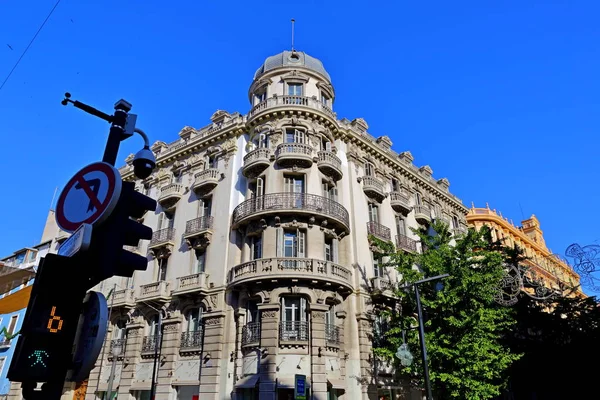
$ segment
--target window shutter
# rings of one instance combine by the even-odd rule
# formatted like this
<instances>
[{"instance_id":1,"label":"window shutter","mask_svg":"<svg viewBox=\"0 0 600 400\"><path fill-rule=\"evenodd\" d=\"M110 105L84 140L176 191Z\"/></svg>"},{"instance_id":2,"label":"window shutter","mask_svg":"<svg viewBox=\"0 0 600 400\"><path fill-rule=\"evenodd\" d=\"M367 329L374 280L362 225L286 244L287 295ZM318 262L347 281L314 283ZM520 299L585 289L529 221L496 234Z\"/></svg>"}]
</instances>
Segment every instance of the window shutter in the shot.
<instances>
[{"instance_id":1,"label":"window shutter","mask_svg":"<svg viewBox=\"0 0 600 400\"><path fill-rule=\"evenodd\" d=\"M298 229L297 234L297 257L302 258L306 257L305 256L305 232Z\"/></svg>"},{"instance_id":2,"label":"window shutter","mask_svg":"<svg viewBox=\"0 0 600 400\"><path fill-rule=\"evenodd\" d=\"M283 228L279 227L280 228L276 228L276 256L278 257L282 257L284 253L283 249L284 245L284 235Z\"/></svg>"},{"instance_id":3,"label":"window shutter","mask_svg":"<svg viewBox=\"0 0 600 400\"><path fill-rule=\"evenodd\" d=\"M304 132L300 130L295 129L294 132L294 139L295 143L304 143Z\"/></svg>"},{"instance_id":4,"label":"window shutter","mask_svg":"<svg viewBox=\"0 0 600 400\"><path fill-rule=\"evenodd\" d=\"M307 304L306 299L302 297L301 299L300 297L300 321L305 322L307 319Z\"/></svg>"},{"instance_id":5,"label":"window shutter","mask_svg":"<svg viewBox=\"0 0 600 400\"><path fill-rule=\"evenodd\" d=\"M332 190L333 194L332 196L332 200L333 200L337 202L338 196L338 189L337 187L333 187Z\"/></svg>"},{"instance_id":6,"label":"window shutter","mask_svg":"<svg viewBox=\"0 0 600 400\"><path fill-rule=\"evenodd\" d=\"M328 141L327 141L325 145L325 150L328 151L332 151L332 143Z\"/></svg>"},{"instance_id":7,"label":"window shutter","mask_svg":"<svg viewBox=\"0 0 600 400\"><path fill-rule=\"evenodd\" d=\"M339 245L338 239L334 238L332 241L332 258L334 263L338 263L338 243Z\"/></svg>"}]
</instances>

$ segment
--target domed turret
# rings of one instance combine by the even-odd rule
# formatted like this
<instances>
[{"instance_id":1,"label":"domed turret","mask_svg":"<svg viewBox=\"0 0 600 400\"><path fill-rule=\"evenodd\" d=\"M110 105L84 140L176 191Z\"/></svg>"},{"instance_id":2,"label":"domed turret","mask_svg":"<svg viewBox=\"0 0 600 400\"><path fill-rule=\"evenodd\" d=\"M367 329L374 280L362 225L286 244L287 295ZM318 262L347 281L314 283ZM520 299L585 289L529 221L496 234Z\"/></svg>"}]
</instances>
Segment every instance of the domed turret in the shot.
<instances>
[{"instance_id":1,"label":"domed turret","mask_svg":"<svg viewBox=\"0 0 600 400\"><path fill-rule=\"evenodd\" d=\"M331 79L321 61L303 52L293 51L283 51L283 52L273 56L268 57L255 74L254 79L258 79L265 73L275 69L284 67L301 68L305 68L323 75L330 83Z\"/></svg>"}]
</instances>

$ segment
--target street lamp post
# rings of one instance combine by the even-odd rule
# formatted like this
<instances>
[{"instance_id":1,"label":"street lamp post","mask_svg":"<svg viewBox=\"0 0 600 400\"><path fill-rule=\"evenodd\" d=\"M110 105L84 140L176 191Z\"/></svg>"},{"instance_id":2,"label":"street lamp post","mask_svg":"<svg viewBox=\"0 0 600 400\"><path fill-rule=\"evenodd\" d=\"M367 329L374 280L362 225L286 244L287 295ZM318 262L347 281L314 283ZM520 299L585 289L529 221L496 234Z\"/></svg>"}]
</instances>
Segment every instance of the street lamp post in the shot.
<instances>
[{"instance_id":1,"label":"street lamp post","mask_svg":"<svg viewBox=\"0 0 600 400\"><path fill-rule=\"evenodd\" d=\"M111 351L113 358L109 380L107 388L107 400L112 400L112 390L116 367L118 356L121 355L122 347L122 343L118 340L114 340Z\"/></svg>"},{"instance_id":2,"label":"street lamp post","mask_svg":"<svg viewBox=\"0 0 600 400\"><path fill-rule=\"evenodd\" d=\"M424 372L424 376L427 400L433 400L430 379L429 375L428 360L426 348L424 326L424 321L420 296L418 285L423 283L441 279L448 277L450 274L442 274L434 277L426 278L400 287L403 289L414 287L416 299L419 327L419 334Z\"/></svg>"}]
</instances>

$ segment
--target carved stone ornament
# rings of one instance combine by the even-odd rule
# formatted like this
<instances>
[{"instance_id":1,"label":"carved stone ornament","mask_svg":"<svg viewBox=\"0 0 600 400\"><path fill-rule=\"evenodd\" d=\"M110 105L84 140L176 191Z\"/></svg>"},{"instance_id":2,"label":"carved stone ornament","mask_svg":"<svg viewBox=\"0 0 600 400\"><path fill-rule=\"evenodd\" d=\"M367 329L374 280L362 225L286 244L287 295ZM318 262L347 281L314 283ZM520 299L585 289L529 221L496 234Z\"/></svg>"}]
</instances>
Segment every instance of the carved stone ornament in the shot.
<instances>
[{"instance_id":1,"label":"carved stone ornament","mask_svg":"<svg viewBox=\"0 0 600 400\"><path fill-rule=\"evenodd\" d=\"M276 147L280 142L281 144L283 134L279 131L278 132L271 134L269 138L269 143L274 147Z\"/></svg>"},{"instance_id":2,"label":"carved stone ornament","mask_svg":"<svg viewBox=\"0 0 600 400\"><path fill-rule=\"evenodd\" d=\"M135 337L139 336L142 330L142 328L140 327L134 327L127 330L127 336L130 337Z\"/></svg>"},{"instance_id":3,"label":"carved stone ornament","mask_svg":"<svg viewBox=\"0 0 600 400\"><path fill-rule=\"evenodd\" d=\"M277 316L277 310L263 310L261 316L262 319L272 318L276 318Z\"/></svg>"},{"instance_id":4,"label":"carved stone ornament","mask_svg":"<svg viewBox=\"0 0 600 400\"><path fill-rule=\"evenodd\" d=\"M237 142L235 137L230 137L224 142L223 143L221 147L222 147L223 151L230 152L235 152L237 149Z\"/></svg>"},{"instance_id":5,"label":"carved stone ornament","mask_svg":"<svg viewBox=\"0 0 600 400\"><path fill-rule=\"evenodd\" d=\"M326 291L319 289L313 289L313 290L316 295L318 304L324 304L326 295Z\"/></svg>"},{"instance_id":6,"label":"carved stone ornament","mask_svg":"<svg viewBox=\"0 0 600 400\"><path fill-rule=\"evenodd\" d=\"M325 318L325 313L322 311L312 311L312 319L315 320L324 320Z\"/></svg>"},{"instance_id":7,"label":"carved stone ornament","mask_svg":"<svg viewBox=\"0 0 600 400\"><path fill-rule=\"evenodd\" d=\"M167 244L166 245L156 248L151 249L150 252L153 256L154 258L159 259L165 259L169 257L172 253L172 249L173 245Z\"/></svg>"},{"instance_id":8,"label":"carved stone ornament","mask_svg":"<svg viewBox=\"0 0 600 400\"><path fill-rule=\"evenodd\" d=\"M222 324L222 322L223 318L219 316L217 317L213 317L205 318L204 321L205 325L208 326L213 326Z\"/></svg>"},{"instance_id":9,"label":"carved stone ornament","mask_svg":"<svg viewBox=\"0 0 600 400\"><path fill-rule=\"evenodd\" d=\"M197 236L193 237L185 237L185 241L189 248L196 250L206 249L211 242L212 237L212 233L210 231L206 231L201 234Z\"/></svg>"},{"instance_id":10,"label":"carved stone ornament","mask_svg":"<svg viewBox=\"0 0 600 400\"><path fill-rule=\"evenodd\" d=\"M177 332L179 329L179 321L171 323L165 323L164 330L164 332Z\"/></svg>"},{"instance_id":11,"label":"carved stone ornament","mask_svg":"<svg viewBox=\"0 0 600 400\"><path fill-rule=\"evenodd\" d=\"M218 295L216 294L212 294L214 295L210 295L208 299L209 299L209 302L212 309L216 309L218 305Z\"/></svg>"}]
</instances>

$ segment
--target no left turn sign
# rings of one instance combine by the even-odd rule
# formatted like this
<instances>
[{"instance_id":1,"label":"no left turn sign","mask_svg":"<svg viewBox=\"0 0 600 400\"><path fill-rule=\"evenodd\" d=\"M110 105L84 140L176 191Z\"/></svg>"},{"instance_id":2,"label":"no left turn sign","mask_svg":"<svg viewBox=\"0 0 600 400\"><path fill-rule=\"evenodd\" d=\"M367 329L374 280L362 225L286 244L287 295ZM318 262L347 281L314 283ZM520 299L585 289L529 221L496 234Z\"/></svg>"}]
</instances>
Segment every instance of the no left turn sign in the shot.
<instances>
[{"instance_id":1,"label":"no left turn sign","mask_svg":"<svg viewBox=\"0 0 600 400\"><path fill-rule=\"evenodd\" d=\"M102 162L96 162L85 167L74 175L66 185L59 196L56 208L56 221L61 229L68 232L73 232L84 223L93 225L101 222L108 217L116 205L120 196L122 183L118 170L108 163Z\"/></svg>"}]
</instances>

